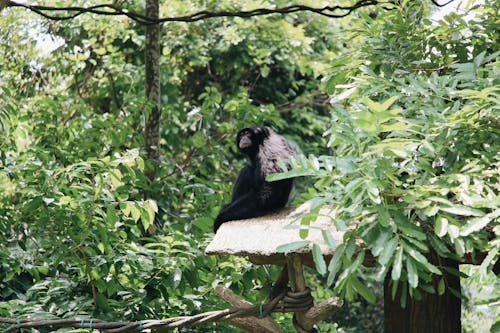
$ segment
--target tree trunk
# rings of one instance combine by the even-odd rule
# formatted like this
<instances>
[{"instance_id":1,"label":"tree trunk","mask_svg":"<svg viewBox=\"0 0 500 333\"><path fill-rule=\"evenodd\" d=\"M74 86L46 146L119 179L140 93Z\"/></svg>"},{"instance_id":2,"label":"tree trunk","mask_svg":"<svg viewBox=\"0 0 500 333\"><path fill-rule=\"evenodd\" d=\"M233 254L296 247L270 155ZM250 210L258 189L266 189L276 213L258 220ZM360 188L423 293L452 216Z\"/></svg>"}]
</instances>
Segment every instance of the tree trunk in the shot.
<instances>
[{"instance_id":1,"label":"tree trunk","mask_svg":"<svg viewBox=\"0 0 500 333\"><path fill-rule=\"evenodd\" d=\"M149 116L146 120L144 131L147 156L148 160L156 160L159 156L160 130L160 117L161 113L160 102L160 55L161 49L160 38L161 24L155 24L146 26L145 62L145 84L146 96L148 101L147 108ZM159 18L159 0L146 0L146 16L153 18ZM154 171L149 175L150 179L154 178Z\"/></svg>"},{"instance_id":2,"label":"tree trunk","mask_svg":"<svg viewBox=\"0 0 500 333\"><path fill-rule=\"evenodd\" d=\"M443 271L443 276L446 280L446 292L440 296L436 294L430 294L422 292L422 299L418 301L412 299L407 295L406 309L401 308L401 287L399 287L394 301L391 296L392 282L389 274L385 281L384 290L385 333L454 333L461 332L461 300L452 294L449 290L450 287L460 292L460 278ZM459 266L457 262L450 260L441 258L441 264L458 270ZM433 282L436 291L438 282L441 277L434 277Z\"/></svg>"}]
</instances>

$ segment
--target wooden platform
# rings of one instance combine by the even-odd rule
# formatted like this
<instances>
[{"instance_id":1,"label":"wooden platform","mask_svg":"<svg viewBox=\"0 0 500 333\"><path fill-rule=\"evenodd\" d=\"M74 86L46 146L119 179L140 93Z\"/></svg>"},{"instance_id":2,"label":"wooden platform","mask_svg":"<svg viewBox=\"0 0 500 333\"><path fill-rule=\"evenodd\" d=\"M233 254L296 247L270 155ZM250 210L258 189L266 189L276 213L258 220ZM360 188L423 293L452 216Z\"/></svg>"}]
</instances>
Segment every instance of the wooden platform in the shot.
<instances>
[{"instance_id":1,"label":"wooden platform","mask_svg":"<svg viewBox=\"0 0 500 333\"><path fill-rule=\"evenodd\" d=\"M282 264L286 262L285 254L276 252L278 246L304 240L299 237L300 219L304 213L300 208L285 208L279 212L257 218L227 222L221 225L213 240L206 249L206 255L228 255L247 256L256 264ZM335 248L329 247L323 238L322 231L326 230L331 234L337 245L342 243L344 231L336 231L332 221L336 212L330 207L323 207L320 211L318 218L309 227L309 234L307 239L311 244L292 251L292 254L301 255L303 262L308 264L312 262L311 253L312 243L313 243L318 244L327 258L333 255Z\"/></svg>"}]
</instances>

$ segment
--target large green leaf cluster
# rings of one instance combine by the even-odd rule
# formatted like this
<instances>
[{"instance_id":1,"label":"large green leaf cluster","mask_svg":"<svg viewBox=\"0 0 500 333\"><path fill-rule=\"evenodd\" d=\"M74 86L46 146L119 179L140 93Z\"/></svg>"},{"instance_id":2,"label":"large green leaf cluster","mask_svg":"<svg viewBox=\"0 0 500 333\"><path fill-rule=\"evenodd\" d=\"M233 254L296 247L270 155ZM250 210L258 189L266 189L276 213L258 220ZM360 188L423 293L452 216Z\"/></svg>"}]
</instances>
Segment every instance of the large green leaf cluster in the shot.
<instances>
[{"instance_id":1,"label":"large green leaf cluster","mask_svg":"<svg viewBox=\"0 0 500 333\"><path fill-rule=\"evenodd\" d=\"M442 264L438 258L482 262L485 267L491 266L498 255L500 202L499 197L499 165L498 146L500 131L498 124L500 91L497 35L489 28L497 19L493 5L479 8L475 19L468 22L454 13L436 24L425 18L427 13L410 2L394 10L383 12L374 20L363 19L363 27L350 33L362 46L351 49L349 62L341 58L336 63L336 68L324 86L332 93L331 122L326 133L331 154L298 158L290 172L270 178L275 179L293 176L314 176L316 181L309 193L310 199L306 204L312 211L301 219L302 235L306 238L309 223L325 203L332 205L332 220L339 230L346 230L343 244L338 247L327 268L319 252L315 255L317 270L327 277L327 284L351 300L357 292L372 302L374 295L360 282L359 277L371 277L382 282L387 275L393 280L393 297L398 287L403 289L401 304L406 304L407 290L410 296L419 299L422 291L443 294L447 286L442 273L461 274ZM375 268L367 269L363 264L368 255L373 257ZM434 283L433 277L438 276L438 284ZM458 296L460 290L450 290Z\"/></svg>"}]
</instances>

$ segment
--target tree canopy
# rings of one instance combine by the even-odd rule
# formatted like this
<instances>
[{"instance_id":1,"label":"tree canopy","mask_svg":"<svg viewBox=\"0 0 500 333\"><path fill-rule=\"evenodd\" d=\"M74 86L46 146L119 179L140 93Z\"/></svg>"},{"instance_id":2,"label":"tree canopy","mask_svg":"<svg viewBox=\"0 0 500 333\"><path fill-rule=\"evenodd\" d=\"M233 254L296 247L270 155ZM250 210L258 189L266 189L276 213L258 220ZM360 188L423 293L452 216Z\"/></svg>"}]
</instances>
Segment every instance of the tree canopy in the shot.
<instances>
[{"instance_id":1,"label":"tree canopy","mask_svg":"<svg viewBox=\"0 0 500 333\"><path fill-rule=\"evenodd\" d=\"M204 249L211 239L212 222L222 202L227 202L237 173L245 163L234 147L234 133L250 124L267 125L284 135L299 154L288 172L271 176L270 180L298 176L293 203L308 212L296 222L305 241L309 225L324 205L332 205L331 222L346 234L329 263L315 250L316 269L308 272L317 296L336 295L349 301L377 302L377 283L390 276L394 293L403 289L399 301L403 306L409 297L419 299L424 292L442 294L449 288L443 272L465 276L468 270L456 271L443 264L445 259L480 263L476 279L498 285L490 271L499 255L499 85L498 8L494 2L469 7L464 13L452 12L436 22L431 15L438 7L431 1L340 1L341 6L358 6L339 13L332 4L322 12L346 17L336 19L307 10L247 17L224 15L186 22L166 21L162 24L160 69L161 103L160 144L156 161L147 159L144 130L153 106L145 95L144 47L147 19L137 20L129 15L77 15L67 20L51 20L10 1L0 13L0 204L0 316L72 317L85 314L109 320L171 317L223 308L224 304L210 293L220 283L258 303L265 298L280 270L253 265L243 258L204 256ZM286 1L174 1L160 4L161 18L188 17L194 13L248 13L261 8L314 8L314 1L291 5ZM495 288L490 292L452 290L457 296L492 305L500 296ZM500 312L498 305L486 314L470 313L465 318L481 319L488 330ZM143 13L141 1L113 2L123 13ZM98 1L69 1L65 5L100 9ZM342 324L326 321L320 329L342 332ZM285 330L291 331L288 314L276 317ZM235 331L230 326L204 327L207 332ZM49 50L43 39L51 38L58 47ZM465 332L475 332L469 321L463 322ZM362 320L356 324L362 333L368 325ZM58 1L47 1L46 7L57 7ZM374 257L369 268L364 263L368 256Z\"/></svg>"}]
</instances>

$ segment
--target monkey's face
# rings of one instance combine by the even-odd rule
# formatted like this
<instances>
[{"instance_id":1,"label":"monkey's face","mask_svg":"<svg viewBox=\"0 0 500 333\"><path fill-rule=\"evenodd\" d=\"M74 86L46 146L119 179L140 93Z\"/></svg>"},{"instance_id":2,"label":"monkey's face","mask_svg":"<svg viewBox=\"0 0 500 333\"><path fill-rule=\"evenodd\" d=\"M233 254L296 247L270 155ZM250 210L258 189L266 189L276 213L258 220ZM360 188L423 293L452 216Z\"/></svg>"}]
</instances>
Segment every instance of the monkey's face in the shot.
<instances>
[{"instance_id":1,"label":"monkey's face","mask_svg":"<svg viewBox=\"0 0 500 333\"><path fill-rule=\"evenodd\" d=\"M253 133L249 131L245 130L242 132L241 132L238 134L237 143L239 149L242 150L246 149L252 146L253 144L252 139Z\"/></svg>"},{"instance_id":2,"label":"monkey's face","mask_svg":"<svg viewBox=\"0 0 500 333\"><path fill-rule=\"evenodd\" d=\"M239 150L250 156L258 152L259 146L264 140L268 133L268 129L265 127L248 127L239 131L236 138L236 143Z\"/></svg>"}]
</instances>

